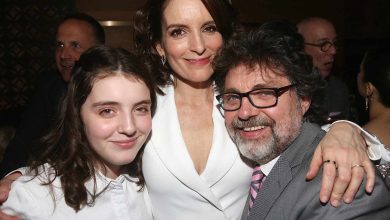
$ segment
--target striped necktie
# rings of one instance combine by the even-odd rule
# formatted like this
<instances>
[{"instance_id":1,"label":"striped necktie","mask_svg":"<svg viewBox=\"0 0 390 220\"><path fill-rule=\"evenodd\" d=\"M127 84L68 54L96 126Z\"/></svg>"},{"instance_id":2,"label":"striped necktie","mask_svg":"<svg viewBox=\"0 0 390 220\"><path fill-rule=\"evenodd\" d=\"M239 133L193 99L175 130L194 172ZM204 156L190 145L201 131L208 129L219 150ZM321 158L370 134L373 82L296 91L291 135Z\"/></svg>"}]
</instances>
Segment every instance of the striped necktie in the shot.
<instances>
[{"instance_id":1,"label":"striped necktie","mask_svg":"<svg viewBox=\"0 0 390 220\"><path fill-rule=\"evenodd\" d=\"M259 165L257 165L254 169L252 176L252 179L250 189L249 207L249 211L252 208L256 197L262 185L262 181L265 176L261 170Z\"/></svg>"}]
</instances>

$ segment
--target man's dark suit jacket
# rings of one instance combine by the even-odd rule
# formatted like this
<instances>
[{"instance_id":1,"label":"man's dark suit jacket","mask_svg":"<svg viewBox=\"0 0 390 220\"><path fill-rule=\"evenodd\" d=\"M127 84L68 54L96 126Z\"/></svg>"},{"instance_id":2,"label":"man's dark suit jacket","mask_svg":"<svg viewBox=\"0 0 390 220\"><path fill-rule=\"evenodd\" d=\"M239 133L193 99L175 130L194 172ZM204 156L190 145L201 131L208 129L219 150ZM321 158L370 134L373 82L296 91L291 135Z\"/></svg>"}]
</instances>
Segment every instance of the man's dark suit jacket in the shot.
<instances>
[{"instance_id":1,"label":"man's dark suit jacket","mask_svg":"<svg viewBox=\"0 0 390 220\"><path fill-rule=\"evenodd\" d=\"M300 134L292 144L283 152L278 160L265 180L256 198L248 218L248 207L245 207L243 214L242 219L257 220L292 220L299 219L322 220L326 219L333 220L360 219L381 220L390 219L390 194L384 182L377 172L375 187L373 192L370 196L366 193L364 187L360 187L359 191L351 204L346 204L342 203L337 209L328 204L320 204L319 195L322 173L318 174L314 180L307 182L305 178L315 148L320 141L324 137L324 132L316 125L308 123L304 123Z\"/></svg>"},{"instance_id":2,"label":"man's dark suit jacket","mask_svg":"<svg viewBox=\"0 0 390 220\"><path fill-rule=\"evenodd\" d=\"M333 117L329 117L328 124L336 120L345 119L350 119L350 110L349 91L347 85L341 80L332 75L331 74L327 80L326 80L328 84L324 91L325 92L324 96L323 105L323 110L324 110Z\"/></svg>"},{"instance_id":3,"label":"man's dark suit jacket","mask_svg":"<svg viewBox=\"0 0 390 220\"><path fill-rule=\"evenodd\" d=\"M17 129L15 136L8 145L4 155L3 160L0 166L0 177L2 177L9 172L26 165L29 157L34 150L38 139L50 128L57 113L60 105L60 101L67 88L67 84L62 79L60 75L57 71L50 71L42 74L42 75L38 80L38 84L36 85L35 92L22 116L21 121Z\"/></svg>"}]
</instances>

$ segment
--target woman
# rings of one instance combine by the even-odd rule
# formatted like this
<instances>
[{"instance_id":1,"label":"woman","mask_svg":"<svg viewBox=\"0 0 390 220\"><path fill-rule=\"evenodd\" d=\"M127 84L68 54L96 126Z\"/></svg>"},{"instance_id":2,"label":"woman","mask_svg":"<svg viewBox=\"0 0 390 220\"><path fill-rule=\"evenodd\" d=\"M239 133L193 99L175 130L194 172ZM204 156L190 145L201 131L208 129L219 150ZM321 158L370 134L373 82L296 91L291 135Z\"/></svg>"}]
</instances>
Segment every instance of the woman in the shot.
<instances>
[{"instance_id":1,"label":"woman","mask_svg":"<svg viewBox=\"0 0 390 220\"><path fill-rule=\"evenodd\" d=\"M156 98L154 84L149 74L141 62L133 55L124 49L112 48L105 46L98 46L90 49L85 52L75 66L66 96L55 127L42 139L42 150L31 164L29 173L14 182L7 201L3 204L2 209L9 214L16 214L23 219L153 219L144 197L148 194L143 190L144 182L141 169L141 157L145 143L151 130L152 115L156 106Z\"/></svg>"},{"instance_id":2,"label":"woman","mask_svg":"<svg viewBox=\"0 0 390 220\"><path fill-rule=\"evenodd\" d=\"M369 113L369 122L363 126L364 129L378 137L381 142L386 146L383 150L381 162L377 166L385 180L387 185L390 187L390 163L390 135L390 87L390 46L386 46L380 48L369 50L366 53L363 59L360 67L360 71L357 77L358 87L359 93L365 98L366 104L366 109Z\"/></svg>"},{"instance_id":3,"label":"woman","mask_svg":"<svg viewBox=\"0 0 390 220\"><path fill-rule=\"evenodd\" d=\"M252 168L241 159L235 146L230 139L224 125L224 120L215 107L217 102L212 79L213 72L212 61L223 43L233 35L235 16L227 0L148 0L142 10L137 12L135 23L135 42L136 50L150 65L160 89L158 100L158 110L153 120L153 134L145 150L143 158L143 170L152 204L153 214L156 219L239 219L247 198ZM343 178L337 178L334 190L344 192L350 175L363 175L363 169L349 169L353 163L366 163L366 169L371 166L364 153L349 149L350 153L350 160L344 159L349 155L336 148L332 149L335 139L327 137L328 148L322 153L319 146L314 168L309 175L311 178L322 162L322 154L327 158L336 158L339 167L338 174ZM321 199L327 201L327 197L333 186L333 180L323 179L326 186L322 189L327 192L321 195ZM356 177L350 184L355 186L348 189L348 197L360 184L362 179ZM325 165L325 173L335 176L337 171L334 166ZM343 136L349 136L351 132L343 131ZM367 171L372 174L372 168ZM335 197L342 197L338 193Z\"/></svg>"}]
</instances>

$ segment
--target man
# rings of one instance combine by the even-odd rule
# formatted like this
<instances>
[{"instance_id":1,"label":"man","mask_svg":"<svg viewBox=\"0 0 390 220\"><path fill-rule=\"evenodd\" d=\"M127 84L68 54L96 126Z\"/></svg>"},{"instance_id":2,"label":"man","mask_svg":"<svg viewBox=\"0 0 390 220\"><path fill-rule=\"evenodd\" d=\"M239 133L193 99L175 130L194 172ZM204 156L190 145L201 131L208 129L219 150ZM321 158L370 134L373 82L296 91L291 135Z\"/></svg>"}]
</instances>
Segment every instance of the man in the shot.
<instances>
[{"instance_id":1,"label":"man","mask_svg":"<svg viewBox=\"0 0 390 220\"><path fill-rule=\"evenodd\" d=\"M88 15L80 13L76 13L65 17L58 25L56 37L56 43L55 58L57 70L44 73L40 78L36 87L36 91L22 117L21 122L15 136L8 146L5 153L0 170L0 177L2 177L10 171L26 165L29 155L33 150L38 138L49 128L56 114L62 94L66 91L67 82L70 80L72 68L83 52L89 48L97 44L105 44L105 36L104 29L95 19Z\"/></svg>"},{"instance_id":2,"label":"man","mask_svg":"<svg viewBox=\"0 0 390 220\"><path fill-rule=\"evenodd\" d=\"M341 204L337 209L328 204L322 204L319 199L320 179L316 178L311 181L306 181L305 176L316 146L325 134L318 125L308 122L319 116L317 112L319 105L315 95L320 92L323 83L317 75L312 73L312 67L309 56L303 51L303 39L296 31L294 27L282 22L268 22L246 35L232 41L223 49L215 61L215 80L217 88L220 94L217 98L224 114L226 126L231 137L236 144L242 156L256 164L247 205L241 219L387 219L390 214L390 195L382 179L377 174L375 189L371 195L366 194L363 188L359 189L354 201L350 204ZM337 166L330 157L324 161L324 166ZM362 169L362 164L355 164L350 169Z\"/></svg>"},{"instance_id":3,"label":"man","mask_svg":"<svg viewBox=\"0 0 390 220\"><path fill-rule=\"evenodd\" d=\"M337 119L348 119L350 111L349 98L349 92L345 83L335 77L332 73L336 52L337 54L337 33L332 23L325 19L317 17L310 17L300 21L297 25L298 31L303 37L305 42L305 46L304 48L305 52L311 56L315 69L328 83L325 93L325 98L323 107L328 113L327 122L332 122Z\"/></svg>"}]
</instances>

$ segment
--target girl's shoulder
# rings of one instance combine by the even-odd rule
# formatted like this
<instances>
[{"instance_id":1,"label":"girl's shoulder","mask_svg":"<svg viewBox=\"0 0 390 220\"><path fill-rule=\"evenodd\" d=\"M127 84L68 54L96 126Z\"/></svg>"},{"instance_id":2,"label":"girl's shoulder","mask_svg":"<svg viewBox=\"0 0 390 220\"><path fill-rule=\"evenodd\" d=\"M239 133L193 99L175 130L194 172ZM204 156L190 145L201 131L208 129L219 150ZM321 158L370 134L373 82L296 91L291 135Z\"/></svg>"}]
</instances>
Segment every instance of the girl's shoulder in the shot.
<instances>
[{"instance_id":1,"label":"girl's shoulder","mask_svg":"<svg viewBox=\"0 0 390 220\"><path fill-rule=\"evenodd\" d=\"M29 168L27 168L26 172L15 181L16 183L24 185L35 185L40 184L38 185L45 186L49 184L46 183L53 182L49 185L57 186L60 184L60 178L56 176L56 173L54 168L48 164L43 164L36 170L32 170Z\"/></svg>"},{"instance_id":2,"label":"girl's shoulder","mask_svg":"<svg viewBox=\"0 0 390 220\"><path fill-rule=\"evenodd\" d=\"M50 185L44 184L45 175L50 173L43 166L39 168L41 172L39 175L35 175L34 172L29 171L19 178L12 183L11 188L7 201L3 204L2 209L8 214L14 215L17 214L23 216L23 219L42 219L43 216L49 216L54 207L52 193L55 193L57 197L61 191L58 187L55 187L55 185L61 182L58 180L54 180L53 184Z\"/></svg>"}]
</instances>

